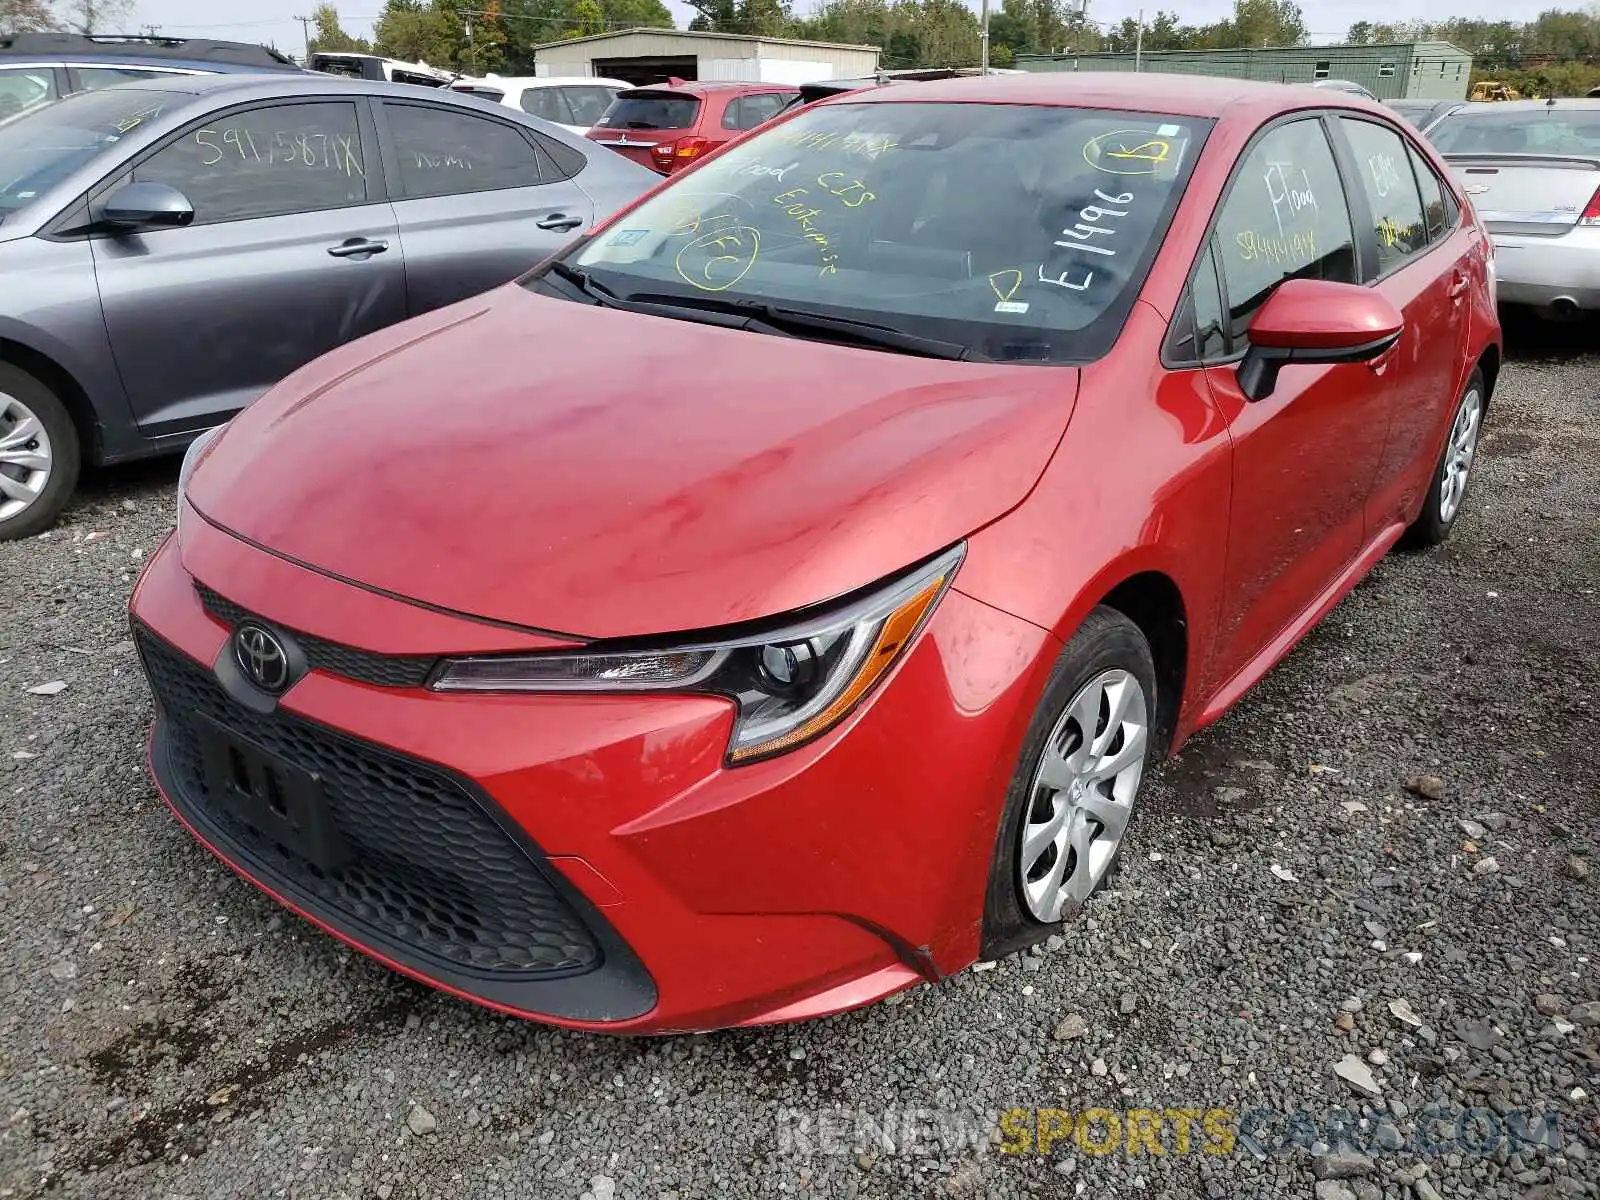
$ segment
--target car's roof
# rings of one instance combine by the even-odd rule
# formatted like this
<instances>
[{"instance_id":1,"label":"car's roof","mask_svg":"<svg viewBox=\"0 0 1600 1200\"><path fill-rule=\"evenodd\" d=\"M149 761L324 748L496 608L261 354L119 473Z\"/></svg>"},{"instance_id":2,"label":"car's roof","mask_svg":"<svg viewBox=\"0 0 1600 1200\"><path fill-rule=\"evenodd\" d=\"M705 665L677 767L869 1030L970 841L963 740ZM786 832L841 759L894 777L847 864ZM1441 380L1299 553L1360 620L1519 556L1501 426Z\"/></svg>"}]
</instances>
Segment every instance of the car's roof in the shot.
<instances>
[{"instance_id":1,"label":"car's roof","mask_svg":"<svg viewBox=\"0 0 1600 1200\"><path fill-rule=\"evenodd\" d=\"M483 77L465 78L455 81L452 87L473 86L519 88L527 89L543 87L585 85L632 88L627 82L608 77L583 76L507 76L490 75Z\"/></svg>"},{"instance_id":2,"label":"car's roof","mask_svg":"<svg viewBox=\"0 0 1600 1200\"><path fill-rule=\"evenodd\" d=\"M1379 106L1357 95L1337 89L1192 75L1114 72L1033 72L1024 74L979 76L924 82L901 82L892 87L869 89L826 100L826 104L934 102L965 102L1052 105L1130 110L1215 119L1232 110L1266 113L1298 107L1349 107L1366 111L1379 110Z\"/></svg>"},{"instance_id":3,"label":"car's roof","mask_svg":"<svg viewBox=\"0 0 1600 1200\"><path fill-rule=\"evenodd\" d=\"M629 90L638 91L682 93L700 95L741 91L797 91L797 85L778 83L766 83L751 81L685 81L677 84L667 83L640 85Z\"/></svg>"},{"instance_id":4,"label":"car's roof","mask_svg":"<svg viewBox=\"0 0 1600 1200\"><path fill-rule=\"evenodd\" d=\"M118 85L119 90L147 90L169 92L186 92L210 98L232 92L253 96L316 94L360 93L413 99L431 97L449 103L473 104L479 100L467 93L455 91L448 87L434 87L359 78L320 72L244 74L238 73L163 77L131 81Z\"/></svg>"},{"instance_id":5,"label":"car's roof","mask_svg":"<svg viewBox=\"0 0 1600 1200\"><path fill-rule=\"evenodd\" d=\"M1511 112L1526 112L1549 109L1575 109L1592 112L1600 109L1600 98L1577 97L1552 100L1544 99L1532 99L1483 103L1472 103L1462 102L1462 107L1451 116L1462 116Z\"/></svg>"}]
</instances>

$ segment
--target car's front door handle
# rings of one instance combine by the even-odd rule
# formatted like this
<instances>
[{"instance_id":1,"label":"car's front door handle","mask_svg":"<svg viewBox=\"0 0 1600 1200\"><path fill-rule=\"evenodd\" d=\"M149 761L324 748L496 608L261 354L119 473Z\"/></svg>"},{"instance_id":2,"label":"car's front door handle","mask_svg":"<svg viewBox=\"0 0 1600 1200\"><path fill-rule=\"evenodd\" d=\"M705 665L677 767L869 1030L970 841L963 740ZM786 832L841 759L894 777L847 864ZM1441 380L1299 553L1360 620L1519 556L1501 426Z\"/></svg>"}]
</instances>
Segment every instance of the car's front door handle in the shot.
<instances>
[{"instance_id":1,"label":"car's front door handle","mask_svg":"<svg viewBox=\"0 0 1600 1200\"><path fill-rule=\"evenodd\" d=\"M380 239L369 239L361 237L351 237L338 245L327 248L327 254L337 258L357 258L382 253L388 250L388 242Z\"/></svg>"},{"instance_id":2,"label":"car's front door handle","mask_svg":"<svg viewBox=\"0 0 1600 1200\"><path fill-rule=\"evenodd\" d=\"M537 227L543 230L554 231L567 231L578 227L584 224L582 218L561 213L554 213L536 222Z\"/></svg>"}]
</instances>

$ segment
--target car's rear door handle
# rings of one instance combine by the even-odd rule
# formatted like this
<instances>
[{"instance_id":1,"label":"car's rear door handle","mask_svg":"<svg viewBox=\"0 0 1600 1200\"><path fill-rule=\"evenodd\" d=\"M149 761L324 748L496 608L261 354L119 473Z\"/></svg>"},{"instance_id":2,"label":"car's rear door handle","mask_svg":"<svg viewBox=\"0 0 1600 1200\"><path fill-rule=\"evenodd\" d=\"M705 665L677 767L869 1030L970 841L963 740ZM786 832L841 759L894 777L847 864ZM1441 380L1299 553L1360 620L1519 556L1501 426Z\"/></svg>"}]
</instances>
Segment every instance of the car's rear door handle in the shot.
<instances>
[{"instance_id":1,"label":"car's rear door handle","mask_svg":"<svg viewBox=\"0 0 1600 1200\"><path fill-rule=\"evenodd\" d=\"M338 258L352 258L375 255L387 251L389 242L379 239L369 239L361 237L351 237L338 245L327 248L328 255Z\"/></svg>"},{"instance_id":2,"label":"car's rear door handle","mask_svg":"<svg viewBox=\"0 0 1600 1200\"><path fill-rule=\"evenodd\" d=\"M1468 289L1470 285L1470 280L1464 273L1457 271L1454 276L1448 295L1453 300L1458 300Z\"/></svg>"},{"instance_id":3,"label":"car's rear door handle","mask_svg":"<svg viewBox=\"0 0 1600 1200\"><path fill-rule=\"evenodd\" d=\"M579 227L584 223L582 218L561 213L554 213L536 222L537 227L543 230L556 231L566 231Z\"/></svg>"}]
</instances>

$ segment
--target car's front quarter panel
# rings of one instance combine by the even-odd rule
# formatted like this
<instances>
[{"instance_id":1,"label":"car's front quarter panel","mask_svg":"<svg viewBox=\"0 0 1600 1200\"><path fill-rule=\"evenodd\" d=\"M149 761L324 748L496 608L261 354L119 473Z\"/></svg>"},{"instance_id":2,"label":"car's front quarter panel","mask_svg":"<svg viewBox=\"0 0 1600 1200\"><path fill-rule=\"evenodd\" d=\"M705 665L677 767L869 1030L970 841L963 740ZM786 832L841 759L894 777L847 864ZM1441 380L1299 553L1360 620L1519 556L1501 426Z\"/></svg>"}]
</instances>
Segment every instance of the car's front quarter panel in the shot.
<instances>
[{"instance_id":1,"label":"car's front quarter panel","mask_svg":"<svg viewBox=\"0 0 1600 1200\"><path fill-rule=\"evenodd\" d=\"M1053 631L1060 641L1067 641L1089 611L1125 580L1150 572L1167 576L1181 595L1188 637L1184 700L1175 725L1179 741L1194 728L1208 684L1209 631L1214 630L1222 597L1231 490L1230 414L1220 410L1199 369L1168 371L1158 356L1167 323L1152 307L1136 304L1117 346L1103 359L1084 368L1078 404L1067 433L1028 502L974 536L958 585L979 599Z\"/></svg>"},{"instance_id":2,"label":"car's front quarter panel","mask_svg":"<svg viewBox=\"0 0 1600 1200\"><path fill-rule=\"evenodd\" d=\"M86 453L101 461L113 461L137 452L142 445L109 344L90 243L83 239L52 241L36 236L0 243L0 275L8 284L0 289L0 359L8 358L5 342L48 360L80 388L94 413L95 435L84 444Z\"/></svg>"}]
</instances>

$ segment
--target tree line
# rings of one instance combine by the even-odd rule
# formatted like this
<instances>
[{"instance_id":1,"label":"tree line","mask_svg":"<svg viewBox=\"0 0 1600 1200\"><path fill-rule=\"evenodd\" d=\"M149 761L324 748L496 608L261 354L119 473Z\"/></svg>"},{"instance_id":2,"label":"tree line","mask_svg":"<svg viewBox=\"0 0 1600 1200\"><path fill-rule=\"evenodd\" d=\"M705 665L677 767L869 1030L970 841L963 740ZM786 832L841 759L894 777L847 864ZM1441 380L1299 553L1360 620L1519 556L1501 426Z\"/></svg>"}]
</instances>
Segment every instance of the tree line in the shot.
<instances>
[{"instance_id":1,"label":"tree line","mask_svg":"<svg viewBox=\"0 0 1600 1200\"><path fill-rule=\"evenodd\" d=\"M535 47L541 44L631 27L673 28L672 16L661 0L387 0L374 25L372 40L352 36L342 28L336 5L325 0L313 9L310 50L363 51L475 75L490 73L532 74Z\"/></svg>"},{"instance_id":2,"label":"tree line","mask_svg":"<svg viewBox=\"0 0 1600 1200\"><path fill-rule=\"evenodd\" d=\"M345 33L334 4L326 0L314 10L313 49L360 49L471 73L532 71L533 47L543 43L638 26L671 28L673 19L661 0L387 0L370 42ZM997 0L990 17L990 62L997 67L1011 66L1019 54L1131 52L1140 41L1145 52L1305 45L1309 33L1304 14L1295 0L1235 0L1232 16L1212 23L1188 24L1174 11L1156 10L1140 28L1132 18L1105 24L1085 15L1077 0ZM795 16L788 0L689 0L695 12L690 29L880 46L882 68L977 65L982 52L978 16L963 0L828 0L810 16ZM1353 44L1431 40L1448 41L1474 54L1474 78L1494 78L1532 94L1574 94L1600 83L1600 3L1585 11L1548 10L1527 22L1456 19L1439 22L1355 23L1346 38ZM45 0L0 0L0 5L39 4Z\"/></svg>"}]
</instances>

